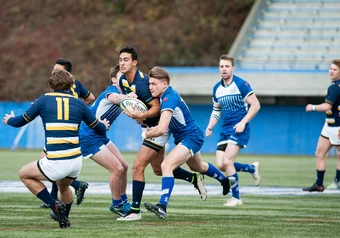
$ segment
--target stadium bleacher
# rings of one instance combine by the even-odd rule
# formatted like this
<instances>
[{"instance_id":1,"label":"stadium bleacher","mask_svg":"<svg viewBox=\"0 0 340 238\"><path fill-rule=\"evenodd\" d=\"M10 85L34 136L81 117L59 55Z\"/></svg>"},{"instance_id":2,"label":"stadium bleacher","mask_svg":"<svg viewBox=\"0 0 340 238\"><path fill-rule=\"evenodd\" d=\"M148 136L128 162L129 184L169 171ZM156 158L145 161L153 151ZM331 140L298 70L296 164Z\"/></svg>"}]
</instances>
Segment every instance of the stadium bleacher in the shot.
<instances>
[{"instance_id":1,"label":"stadium bleacher","mask_svg":"<svg viewBox=\"0 0 340 238\"><path fill-rule=\"evenodd\" d=\"M340 19L340 0L259 0L257 9L248 25L248 29L243 36L247 39L238 41L237 53L233 52L236 57L237 66L241 68L256 69L308 70L328 70L330 59L339 58L340 54L340 27L339 23Z\"/></svg>"}]
</instances>

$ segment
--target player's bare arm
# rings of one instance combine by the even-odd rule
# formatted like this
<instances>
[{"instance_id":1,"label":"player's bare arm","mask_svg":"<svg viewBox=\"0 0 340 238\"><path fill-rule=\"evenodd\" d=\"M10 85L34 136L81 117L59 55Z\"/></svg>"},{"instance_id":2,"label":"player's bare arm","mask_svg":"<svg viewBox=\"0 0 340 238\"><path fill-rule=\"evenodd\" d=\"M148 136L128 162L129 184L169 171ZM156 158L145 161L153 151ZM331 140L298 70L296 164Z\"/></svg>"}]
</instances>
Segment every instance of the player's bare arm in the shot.
<instances>
[{"instance_id":1,"label":"player's bare arm","mask_svg":"<svg viewBox=\"0 0 340 238\"><path fill-rule=\"evenodd\" d=\"M160 105L159 100L160 99L156 98L150 102L149 101L149 105L152 107L145 112L140 112L139 110L135 110L132 112L124 111L125 114L131 118L135 120L142 120L146 118L155 117L159 115L160 111Z\"/></svg>"},{"instance_id":2,"label":"player's bare arm","mask_svg":"<svg viewBox=\"0 0 340 238\"><path fill-rule=\"evenodd\" d=\"M221 109L221 105L218 105L220 104L214 102L213 106L213 110L207 127L205 133L206 137L208 137L212 134L212 130L214 126L218 123L218 121L220 118L222 112Z\"/></svg>"},{"instance_id":3,"label":"player's bare arm","mask_svg":"<svg viewBox=\"0 0 340 238\"><path fill-rule=\"evenodd\" d=\"M88 105L95 101L95 97L91 92L90 95L84 99L83 98L83 102L87 105Z\"/></svg>"},{"instance_id":4,"label":"player's bare arm","mask_svg":"<svg viewBox=\"0 0 340 238\"><path fill-rule=\"evenodd\" d=\"M233 127L237 133L239 133L243 132L246 124L251 121L252 117L253 119L257 113L260 109L260 104L255 94L252 94L246 98L246 102L250 105L250 107L247 113L243 119Z\"/></svg>"},{"instance_id":5,"label":"player's bare arm","mask_svg":"<svg viewBox=\"0 0 340 238\"><path fill-rule=\"evenodd\" d=\"M154 127L150 128L149 127L145 133L145 138L152 138L160 136L164 134L168 129L173 113L173 112L169 110L166 110L161 113L161 115L160 120L158 125Z\"/></svg>"},{"instance_id":6,"label":"player's bare arm","mask_svg":"<svg viewBox=\"0 0 340 238\"><path fill-rule=\"evenodd\" d=\"M333 104L332 104L329 102L324 102L326 103L318 104L319 105L308 104L306 107L306 112L316 111L321 112L325 112L331 110Z\"/></svg>"}]
</instances>

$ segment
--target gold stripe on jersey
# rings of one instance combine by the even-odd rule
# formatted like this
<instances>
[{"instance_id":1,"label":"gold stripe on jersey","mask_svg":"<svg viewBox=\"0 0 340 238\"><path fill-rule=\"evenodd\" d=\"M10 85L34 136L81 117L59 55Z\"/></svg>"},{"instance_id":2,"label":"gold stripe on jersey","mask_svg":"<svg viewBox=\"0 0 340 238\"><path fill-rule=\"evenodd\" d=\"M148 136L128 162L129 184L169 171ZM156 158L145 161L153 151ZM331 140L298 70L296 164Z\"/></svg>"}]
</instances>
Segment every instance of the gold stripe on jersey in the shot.
<instances>
[{"instance_id":1,"label":"gold stripe on jersey","mask_svg":"<svg viewBox=\"0 0 340 238\"><path fill-rule=\"evenodd\" d=\"M46 130L50 131L59 130L64 130L77 131L78 129L78 124L70 123L46 123Z\"/></svg>"},{"instance_id":2,"label":"gold stripe on jersey","mask_svg":"<svg viewBox=\"0 0 340 238\"><path fill-rule=\"evenodd\" d=\"M67 150L51 151L47 151L47 158L52 158L52 159L56 158L60 158L73 156L77 155L82 153L81 152L80 147L76 148Z\"/></svg>"},{"instance_id":3,"label":"gold stripe on jersey","mask_svg":"<svg viewBox=\"0 0 340 238\"><path fill-rule=\"evenodd\" d=\"M135 85L131 85L131 87L126 79L122 79L122 85L127 88L130 88L131 91L135 93L136 91L136 86Z\"/></svg>"},{"instance_id":4,"label":"gold stripe on jersey","mask_svg":"<svg viewBox=\"0 0 340 238\"><path fill-rule=\"evenodd\" d=\"M25 113L24 112L23 117L27 122L31 122L33 120Z\"/></svg>"},{"instance_id":5,"label":"gold stripe on jersey","mask_svg":"<svg viewBox=\"0 0 340 238\"><path fill-rule=\"evenodd\" d=\"M89 125L89 127L93 128L98 125L99 122L97 118L94 122Z\"/></svg>"},{"instance_id":6,"label":"gold stripe on jersey","mask_svg":"<svg viewBox=\"0 0 340 238\"><path fill-rule=\"evenodd\" d=\"M79 144L79 137L47 137L46 140L47 142L45 143L50 144L62 144L66 143L75 144Z\"/></svg>"},{"instance_id":7,"label":"gold stripe on jersey","mask_svg":"<svg viewBox=\"0 0 340 238\"><path fill-rule=\"evenodd\" d=\"M333 118L326 118L326 122L330 124L334 124L335 123L335 119Z\"/></svg>"},{"instance_id":8,"label":"gold stripe on jersey","mask_svg":"<svg viewBox=\"0 0 340 238\"><path fill-rule=\"evenodd\" d=\"M140 71L139 70L139 74L141 78L144 78L144 74Z\"/></svg>"},{"instance_id":9,"label":"gold stripe on jersey","mask_svg":"<svg viewBox=\"0 0 340 238\"><path fill-rule=\"evenodd\" d=\"M45 93L45 96L57 96L68 97L77 98L74 96L69 94L63 93L49 92L51 93Z\"/></svg>"}]
</instances>

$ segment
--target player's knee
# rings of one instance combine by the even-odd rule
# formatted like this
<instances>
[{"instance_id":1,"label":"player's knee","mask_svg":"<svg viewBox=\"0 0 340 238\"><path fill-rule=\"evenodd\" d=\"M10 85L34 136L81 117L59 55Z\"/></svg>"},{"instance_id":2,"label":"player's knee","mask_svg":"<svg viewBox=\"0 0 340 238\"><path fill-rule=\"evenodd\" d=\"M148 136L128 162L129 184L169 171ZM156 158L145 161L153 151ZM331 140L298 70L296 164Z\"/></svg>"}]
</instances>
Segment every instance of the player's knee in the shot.
<instances>
[{"instance_id":1,"label":"player's knee","mask_svg":"<svg viewBox=\"0 0 340 238\"><path fill-rule=\"evenodd\" d=\"M153 168L153 171L156 176L162 176L162 172L161 168Z\"/></svg>"},{"instance_id":2,"label":"player's knee","mask_svg":"<svg viewBox=\"0 0 340 238\"><path fill-rule=\"evenodd\" d=\"M223 162L223 168L226 168L230 166L233 162L231 159L225 159Z\"/></svg>"}]
</instances>

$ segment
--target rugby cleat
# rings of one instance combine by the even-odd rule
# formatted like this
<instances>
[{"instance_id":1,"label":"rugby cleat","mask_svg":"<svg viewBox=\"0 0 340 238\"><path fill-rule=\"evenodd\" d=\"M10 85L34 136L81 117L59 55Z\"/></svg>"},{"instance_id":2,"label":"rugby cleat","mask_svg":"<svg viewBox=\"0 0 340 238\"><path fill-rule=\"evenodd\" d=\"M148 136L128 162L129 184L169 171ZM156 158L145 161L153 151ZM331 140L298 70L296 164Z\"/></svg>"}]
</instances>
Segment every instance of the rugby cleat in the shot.
<instances>
[{"instance_id":1,"label":"rugby cleat","mask_svg":"<svg viewBox=\"0 0 340 238\"><path fill-rule=\"evenodd\" d=\"M40 208L50 208L50 206L48 204L44 203L43 202L40 206Z\"/></svg>"},{"instance_id":2,"label":"rugby cleat","mask_svg":"<svg viewBox=\"0 0 340 238\"><path fill-rule=\"evenodd\" d=\"M59 223L59 227L61 228L65 228L70 227L70 223L65 214L66 214L66 208L65 204L60 201L56 201L55 204L55 208L54 213L57 218L57 219Z\"/></svg>"},{"instance_id":3,"label":"rugby cleat","mask_svg":"<svg viewBox=\"0 0 340 238\"><path fill-rule=\"evenodd\" d=\"M154 205L150 203L146 202L147 203L144 203L145 208L149 211L155 214L156 214L157 217L161 219L165 219L166 215L166 206L165 206L161 204Z\"/></svg>"},{"instance_id":4,"label":"rugby cleat","mask_svg":"<svg viewBox=\"0 0 340 238\"><path fill-rule=\"evenodd\" d=\"M325 188L328 190L340 190L340 182L338 181L333 181L333 182Z\"/></svg>"},{"instance_id":5,"label":"rugby cleat","mask_svg":"<svg viewBox=\"0 0 340 238\"><path fill-rule=\"evenodd\" d=\"M231 185L228 177L226 177L226 178L221 184L221 185L223 188L223 193L221 194L226 195L229 193Z\"/></svg>"},{"instance_id":6,"label":"rugby cleat","mask_svg":"<svg viewBox=\"0 0 340 238\"><path fill-rule=\"evenodd\" d=\"M227 200L225 204L222 205L229 207L239 206L243 205L243 203L241 199L239 199L232 197L232 198Z\"/></svg>"},{"instance_id":7,"label":"rugby cleat","mask_svg":"<svg viewBox=\"0 0 340 238\"><path fill-rule=\"evenodd\" d=\"M193 184L195 188L196 189L197 189L199 193L202 200L205 201L207 198L207 193L204 183L204 175L200 174L201 173L197 173L193 175L195 176L194 179Z\"/></svg>"},{"instance_id":8,"label":"rugby cleat","mask_svg":"<svg viewBox=\"0 0 340 238\"><path fill-rule=\"evenodd\" d=\"M81 204L82 200L83 202L85 192L88 187L88 183L87 182L79 181L80 184L78 189L75 189L75 193L77 197L77 205Z\"/></svg>"},{"instance_id":9,"label":"rugby cleat","mask_svg":"<svg viewBox=\"0 0 340 238\"><path fill-rule=\"evenodd\" d=\"M255 162L252 164L254 167L255 172L252 175L254 182L255 185L258 186L259 186L261 182L261 178L259 174L260 167L260 163L259 162Z\"/></svg>"},{"instance_id":10,"label":"rugby cleat","mask_svg":"<svg viewBox=\"0 0 340 238\"><path fill-rule=\"evenodd\" d=\"M109 208L111 212L112 212L122 217L126 215L128 212L129 211L124 211L124 207L122 204L122 206L117 208L113 206L115 205L111 204L110 208Z\"/></svg>"},{"instance_id":11,"label":"rugby cleat","mask_svg":"<svg viewBox=\"0 0 340 238\"><path fill-rule=\"evenodd\" d=\"M126 215L116 219L116 220L121 221L135 221L140 220L142 219L142 215L141 212L137 213L130 212L126 214Z\"/></svg>"},{"instance_id":12,"label":"rugby cleat","mask_svg":"<svg viewBox=\"0 0 340 238\"><path fill-rule=\"evenodd\" d=\"M315 183L312 185L313 186L303 188L302 190L304 191L313 192L323 192L324 190L324 186L320 186Z\"/></svg>"}]
</instances>

